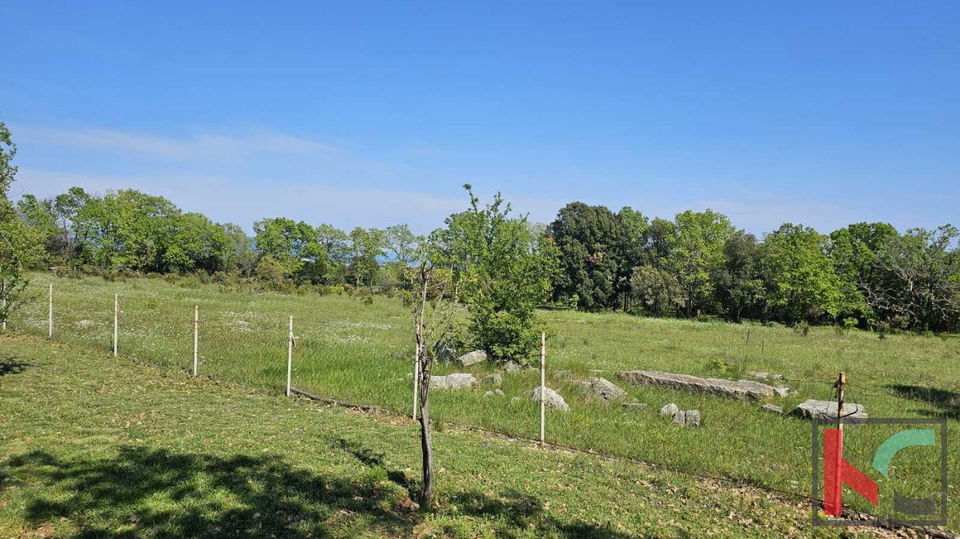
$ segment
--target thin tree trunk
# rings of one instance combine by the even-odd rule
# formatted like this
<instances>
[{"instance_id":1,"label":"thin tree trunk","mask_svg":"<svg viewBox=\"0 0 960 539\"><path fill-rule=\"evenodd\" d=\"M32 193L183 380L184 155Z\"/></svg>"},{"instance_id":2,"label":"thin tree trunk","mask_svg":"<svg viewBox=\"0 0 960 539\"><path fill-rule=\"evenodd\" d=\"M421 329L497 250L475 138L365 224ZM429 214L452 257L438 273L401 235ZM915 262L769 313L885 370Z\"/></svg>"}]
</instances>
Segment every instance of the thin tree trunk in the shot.
<instances>
[{"instance_id":1,"label":"thin tree trunk","mask_svg":"<svg viewBox=\"0 0 960 539\"><path fill-rule=\"evenodd\" d=\"M420 410L420 415L422 458L422 466L423 476L421 492L421 508L429 510L433 505L434 485L432 439L432 427L429 416L429 404L427 391L422 391L422 399Z\"/></svg>"}]
</instances>

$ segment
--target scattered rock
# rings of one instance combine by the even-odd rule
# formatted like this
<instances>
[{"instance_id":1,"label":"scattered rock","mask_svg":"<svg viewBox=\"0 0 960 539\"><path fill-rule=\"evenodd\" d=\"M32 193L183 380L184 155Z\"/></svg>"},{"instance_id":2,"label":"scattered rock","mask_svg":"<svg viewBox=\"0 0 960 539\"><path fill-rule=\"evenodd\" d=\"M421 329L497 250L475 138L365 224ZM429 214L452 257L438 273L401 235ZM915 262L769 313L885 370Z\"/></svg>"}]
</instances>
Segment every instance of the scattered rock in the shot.
<instances>
[{"instance_id":1,"label":"scattered rock","mask_svg":"<svg viewBox=\"0 0 960 539\"><path fill-rule=\"evenodd\" d=\"M779 414L783 414L783 408L780 406L770 404L766 404L761 407L762 410L767 412Z\"/></svg>"},{"instance_id":2,"label":"scattered rock","mask_svg":"<svg viewBox=\"0 0 960 539\"><path fill-rule=\"evenodd\" d=\"M502 367L505 372L510 373L517 373L523 371L523 366L519 363L515 361L511 360L506 360L508 361L503 362Z\"/></svg>"},{"instance_id":3,"label":"scattered rock","mask_svg":"<svg viewBox=\"0 0 960 539\"><path fill-rule=\"evenodd\" d=\"M485 351L481 350L476 350L460 356L456 361L463 366L469 366L486 361L487 359L487 355Z\"/></svg>"},{"instance_id":4,"label":"scattered rock","mask_svg":"<svg viewBox=\"0 0 960 539\"><path fill-rule=\"evenodd\" d=\"M622 407L626 409L643 409L647 408L647 404L640 402L622 402Z\"/></svg>"},{"instance_id":5,"label":"scattered rock","mask_svg":"<svg viewBox=\"0 0 960 539\"><path fill-rule=\"evenodd\" d=\"M501 396L505 395L504 394L503 390L498 389L490 391L486 391L483 396L484 397Z\"/></svg>"},{"instance_id":6,"label":"scattered rock","mask_svg":"<svg viewBox=\"0 0 960 539\"><path fill-rule=\"evenodd\" d=\"M790 387L778 387L774 389L774 390L777 395L781 397L785 397L789 395L790 391Z\"/></svg>"},{"instance_id":7,"label":"scattered rock","mask_svg":"<svg viewBox=\"0 0 960 539\"><path fill-rule=\"evenodd\" d=\"M779 374L771 374L770 377L771 380L781 380L783 379L783 375Z\"/></svg>"},{"instance_id":8,"label":"scattered rock","mask_svg":"<svg viewBox=\"0 0 960 539\"><path fill-rule=\"evenodd\" d=\"M579 383L585 391L589 392L595 397L602 400L607 401L624 398L628 395L624 390L604 378L595 377Z\"/></svg>"},{"instance_id":9,"label":"scattered rock","mask_svg":"<svg viewBox=\"0 0 960 539\"><path fill-rule=\"evenodd\" d=\"M467 373L454 373L446 376L433 376L430 380L430 385L431 389L451 389L453 390L471 388L478 380L471 374Z\"/></svg>"},{"instance_id":10,"label":"scattered rock","mask_svg":"<svg viewBox=\"0 0 960 539\"><path fill-rule=\"evenodd\" d=\"M678 406L673 403L669 403L660 409L659 412L661 415L668 416L674 416L680 411Z\"/></svg>"},{"instance_id":11,"label":"scattered rock","mask_svg":"<svg viewBox=\"0 0 960 539\"><path fill-rule=\"evenodd\" d=\"M544 395L544 400L547 407L559 410L565 412L569 412L569 407L561 395L552 389L548 388L545 388ZM540 387L537 387L530 392L531 398L534 402L540 402Z\"/></svg>"},{"instance_id":12,"label":"scattered rock","mask_svg":"<svg viewBox=\"0 0 960 539\"><path fill-rule=\"evenodd\" d=\"M782 380L783 376L780 374L769 373L764 371L754 372L748 373L748 376L755 379L762 380Z\"/></svg>"},{"instance_id":13,"label":"scattered rock","mask_svg":"<svg viewBox=\"0 0 960 539\"><path fill-rule=\"evenodd\" d=\"M436 357L438 361L447 363L457 361L459 355L455 348L449 343L443 342L436 345L435 350Z\"/></svg>"},{"instance_id":14,"label":"scattered rock","mask_svg":"<svg viewBox=\"0 0 960 539\"><path fill-rule=\"evenodd\" d=\"M838 415L838 403L835 401L826 401L810 399L802 403L789 414L804 419L811 419L815 418L826 419L837 419ZM868 418L867 413L864 407L855 403L844 403L844 418Z\"/></svg>"},{"instance_id":15,"label":"scattered rock","mask_svg":"<svg viewBox=\"0 0 960 539\"><path fill-rule=\"evenodd\" d=\"M622 371L617 374L618 379L636 385L644 384L691 390L720 396L758 400L774 396L774 388L768 385L751 381L737 381L709 378L702 378L690 375L670 373L655 371Z\"/></svg>"},{"instance_id":16,"label":"scattered rock","mask_svg":"<svg viewBox=\"0 0 960 539\"><path fill-rule=\"evenodd\" d=\"M481 383L488 386L501 386L503 379L502 375L498 373L494 373L481 378Z\"/></svg>"},{"instance_id":17,"label":"scattered rock","mask_svg":"<svg viewBox=\"0 0 960 539\"><path fill-rule=\"evenodd\" d=\"M74 323L75 327L82 329L90 328L91 327L96 326L96 322L89 320L81 320Z\"/></svg>"},{"instance_id":18,"label":"scattered rock","mask_svg":"<svg viewBox=\"0 0 960 539\"><path fill-rule=\"evenodd\" d=\"M521 401L522 399L519 397L513 397L511 400L511 404L517 403Z\"/></svg>"},{"instance_id":19,"label":"scattered rock","mask_svg":"<svg viewBox=\"0 0 960 539\"><path fill-rule=\"evenodd\" d=\"M699 410L689 410L685 412L685 426L700 426L700 414Z\"/></svg>"},{"instance_id":20,"label":"scattered rock","mask_svg":"<svg viewBox=\"0 0 960 539\"><path fill-rule=\"evenodd\" d=\"M557 370L551 372L551 375L557 378L566 378L570 376L572 371L568 370Z\"/></svg>"}]
</instances>

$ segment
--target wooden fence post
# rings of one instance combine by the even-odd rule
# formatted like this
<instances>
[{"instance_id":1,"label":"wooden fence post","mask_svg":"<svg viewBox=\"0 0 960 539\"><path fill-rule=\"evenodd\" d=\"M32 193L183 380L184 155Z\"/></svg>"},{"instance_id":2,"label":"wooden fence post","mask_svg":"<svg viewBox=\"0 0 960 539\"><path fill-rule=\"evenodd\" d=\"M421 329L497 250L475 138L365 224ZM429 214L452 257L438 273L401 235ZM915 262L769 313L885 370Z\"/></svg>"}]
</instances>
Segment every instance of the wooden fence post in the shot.
<instances>
[{"instance_id":1,"label":"wooden fence post","mask_svg":"<svg viewBox=\"0 0 960 539\"><path fill-rule=\"evenodd\" d=\"M194 329L193 352L193 376L198 376L198 344L199 322L198 305L195 305L194 318Z\"/></svg>"},{"instance_id":2,"label":"wooden fence post","mask_svg":"<svg viewBox=\"0 0 960 539\"><path fill-rule=\"evenodd\" d=\"M7 305L6 290L6 286L5 282L0 283L0 297L2 297L2 311L4 316L2 320L2 331L6 333L7 325L7 316L6 309Z\"/></svg>"},{"instance_id":3,"label":"wooden fence post","mask_svg":"<svg viewBox=\"0 0 960 539\"><path fill-rule=\"evenodd\" d=\"M113 354L115 358L118 354L118 335L119 313L119 298L118 294L115 294L114 311L114 321L113 344Z\"/></svg>"},{"instance_id":4,"label":"wooden fence post","mask_svg":"<svg viewBox=\"0 0 960 539\"><path fill-rule=\"evenodd\" d=\"M540 375L540 444L542 447L545 443L545 391L546 387L545 382L545 333L541 332Z\"/></svg>"},{"instance_id":5,"label":"wooden fence post","mask_svg":"<svg viewBox=\"0 0 960 539\"><path fill-rule=\"evenodd\" d=\"M287 375L286 396L291 396L292 368L292 355L294 344L293 321L293 316L290 314L289 321L288 350Z\"/></svg>"},{"instance_id":6,"label":"wooden fence post","mask_svg":"<svg viewBox=\"0 0 960 539\"><path fill-rule=\"evenodd\" d=\"M415 346L414 376L413 377L413 407L412 418L417 419L417 411L419 403L419 381L420 359L419 357L420 345L418 341Z\"/></svg>"},{"instance_id":7,"label":"wooden fence post","mask_svg":"<svg viewBox=\"0 0 960 539\"><path fill-rule=\"evenodd\" d=\"M49 286L49 297L48 320L48 338L52 339L53 335L53 286L52 282Z\"/></svg>"}]
</instances>

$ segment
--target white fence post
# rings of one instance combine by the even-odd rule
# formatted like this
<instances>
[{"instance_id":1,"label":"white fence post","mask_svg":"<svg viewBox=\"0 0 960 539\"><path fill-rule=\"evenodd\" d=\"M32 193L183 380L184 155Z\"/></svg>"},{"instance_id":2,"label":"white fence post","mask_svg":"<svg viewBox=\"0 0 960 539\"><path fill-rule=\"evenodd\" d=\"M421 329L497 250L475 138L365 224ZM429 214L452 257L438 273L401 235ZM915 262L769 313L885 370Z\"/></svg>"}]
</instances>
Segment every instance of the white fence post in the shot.
<instances>
[{"instance_id":1,"label":"white fence post","mask_svg":"<svg viewBox=\"0 0 960 539\"><path fill-rule=\"evenodd\" d=\"M52 282L49 286L49 298L48 321L48 338L52 339L53 335L53 286Z\"/></svg>"},{"instance_id":2,"label":"white fence post","mask_svg":"<svg viewBox=\"0 0 960 539\"><path fill-rule=\"evenodd\" d=\"M287 371L287 377L286 396L291 396L292 368L292 354L294 345L293 316L290 314L289 321L288 352Z\"/></svg>"},{"instance_id":3,"label":"white fence post","mask_svg":"<svg viewBox=\"0 0 960 539\"><path fill-rule=\"evenodd\" d=\"M113 354L115 358L118 354L118 335L119 313L119 298L118 294L115 294L114 311L114 321L113 344Z\"/></svg>"},{"instance_id":4,"label":"white fence post","mask_svg":"<svg viewBox=\"0 0 960 539\"><path fill-rule=\"evenodd\" d=\"M198 305L195 305L194 320L194 329L193 352L193 376L198 376L198 344L199 322Z\"/></svg>"},{"instance_id":5,"label":"white fence post","mask_svg":"<svg viewBox=\"0 0 960 539\"><path fill-rule=\"evenodd\" d=\"M545 391L546 387L545 382L545 332L542 332L541 337L541 346L540 385L540 446L544 445L545 441Z\"/></svg>"}]
</instances>

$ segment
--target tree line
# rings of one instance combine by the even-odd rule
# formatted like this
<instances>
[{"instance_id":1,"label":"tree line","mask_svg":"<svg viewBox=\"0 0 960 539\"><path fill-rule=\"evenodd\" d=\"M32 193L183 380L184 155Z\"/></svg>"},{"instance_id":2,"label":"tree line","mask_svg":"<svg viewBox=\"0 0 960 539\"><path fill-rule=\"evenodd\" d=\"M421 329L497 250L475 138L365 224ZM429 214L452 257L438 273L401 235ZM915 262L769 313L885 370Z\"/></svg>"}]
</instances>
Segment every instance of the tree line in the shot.
<instances>
[{"instance_id":1,"label":"tree line","mask_svg":"<svg viewBox=\"0 0 960 539\"><path fill-rule=\"evenodd\" d=\"M14 269L58 267L143 274L202 274L245 279L282 289L307 285L410 292L409 271L427 244L438 268L455 273L471 267L470 280L464 281L464 298L478 298L471 306L474 338L497 357L521 356L535 346L536 307L550 306L591 311L617 310L650 316L715 317L736 322L748 319L799 326L822 323L876 330L957 331L960 314L960 232L952 225L900 232L887 223L855 223L825 235L803 225L785 224L760 238L734 226L727 217L714 211L684 211L672 219L650 218L627 206L615 212L606 207L575 202L565 205L549 225L530 223L525 215L514 215L498 195L491 204L481 205L468 185L469 209L449 217L442 228L423 238L402 224L382 229L356 227L348 232L328 224L315 225L282 217L267 218L254 222L252 238L237 224L214 222L202 214L184 212L168 199L129 189L94 196L78 186L45 200L28 194L13 204L6 195L17 169L11 163L16 150L4 126L0 138L0 292L24 285Z\"/></svg>"}]
</instances>

